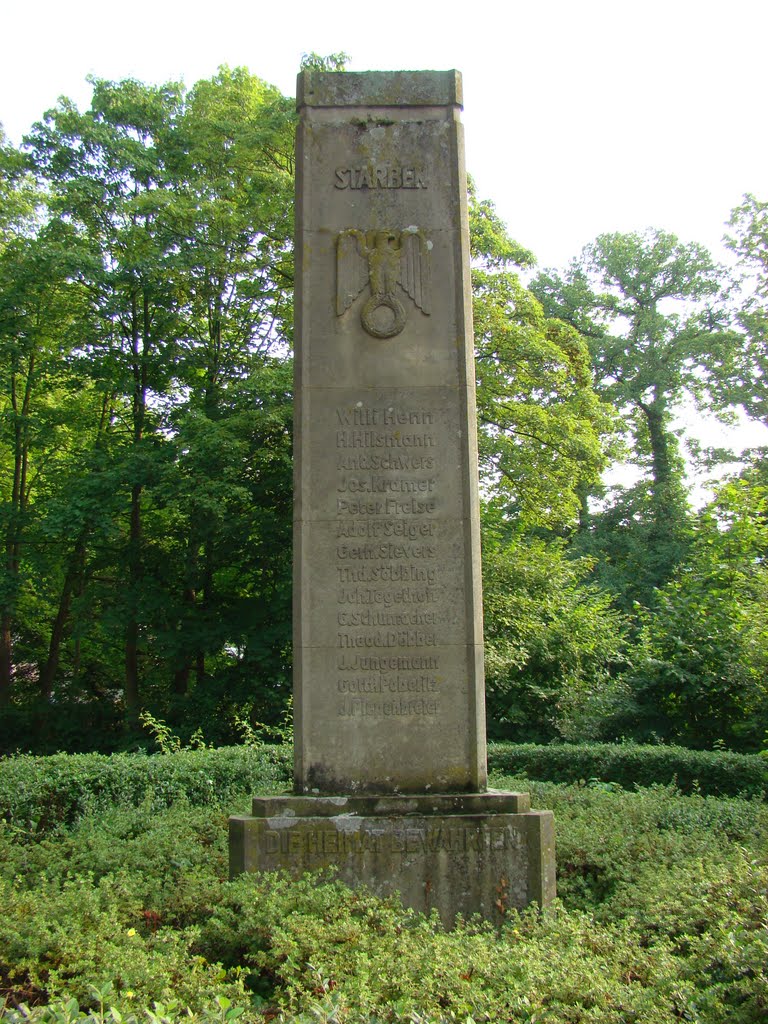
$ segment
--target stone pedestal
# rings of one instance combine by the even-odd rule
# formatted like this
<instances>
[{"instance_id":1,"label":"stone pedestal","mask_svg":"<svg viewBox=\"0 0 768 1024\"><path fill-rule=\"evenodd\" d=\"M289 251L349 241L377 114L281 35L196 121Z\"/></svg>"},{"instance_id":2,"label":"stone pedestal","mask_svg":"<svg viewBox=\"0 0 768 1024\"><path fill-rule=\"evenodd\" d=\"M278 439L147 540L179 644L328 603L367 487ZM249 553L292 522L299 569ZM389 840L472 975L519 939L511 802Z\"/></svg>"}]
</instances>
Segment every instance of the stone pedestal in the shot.
<instances>
[{"instance_id":1,"label":"stone pedestal","mask_svg":"<svg viewBox=\"0 0 768 1024\"><path fill-rule=\"evenodd\" d=\"M553 813L531 811L528 794L489 792L481 794L446 795L321 797L290 796L254 798L252 816L231 817L230 869L233 876L246 871L286 870L296 875L334 866L341 880L353 886L363 883L379 896L399 892L405 905L426 913L436 909L447 928L453 925L457 913L467 918L477 913L499 924L510 908L521 908L534 901L543 906L555 896Z\"/></svg>"}]
</instances>

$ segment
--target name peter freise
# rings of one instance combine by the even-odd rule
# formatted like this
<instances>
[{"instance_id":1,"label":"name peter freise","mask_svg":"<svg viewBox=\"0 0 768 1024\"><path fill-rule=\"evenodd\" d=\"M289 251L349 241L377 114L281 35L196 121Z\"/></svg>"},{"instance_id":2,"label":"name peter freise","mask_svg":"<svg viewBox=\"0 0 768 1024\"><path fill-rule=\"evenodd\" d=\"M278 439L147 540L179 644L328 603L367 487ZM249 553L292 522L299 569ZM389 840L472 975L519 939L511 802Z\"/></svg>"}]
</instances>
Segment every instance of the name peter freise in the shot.
<instances>
[{"instance_id":1,"label":"name peter freise","mask_svg":"<svg viewBox=\"0 0 768 1024\"><path fill-rule=\"evenodd\" d=\"M337 515L359 515L382 516L417 515L434 513L436 509L436 499L430 499L422 500L414 498L377 500L347 499L337 498Z\"/></svg>"}]
</instances>

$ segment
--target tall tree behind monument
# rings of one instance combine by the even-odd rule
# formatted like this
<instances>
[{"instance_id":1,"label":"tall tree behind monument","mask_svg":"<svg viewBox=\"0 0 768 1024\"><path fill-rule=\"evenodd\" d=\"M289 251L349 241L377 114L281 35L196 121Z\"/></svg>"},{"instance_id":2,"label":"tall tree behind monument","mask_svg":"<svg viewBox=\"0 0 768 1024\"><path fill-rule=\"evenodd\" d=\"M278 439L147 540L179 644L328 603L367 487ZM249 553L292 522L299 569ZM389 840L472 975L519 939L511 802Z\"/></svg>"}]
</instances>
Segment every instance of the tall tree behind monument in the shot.
<instances>
[{"instance_id":1,"label":"tall tree behind monument","mask_svg":"<svg viewBox=\"0 0 768 1024\"><path fill-rule=\"evenodd\" d=\"M297 230L294 629L297 793L481 791L486 782L476 438L466 185L460 120L461 80L458 73L304 73L300 78L297 160Z\"/></svg>"}]
</instances>

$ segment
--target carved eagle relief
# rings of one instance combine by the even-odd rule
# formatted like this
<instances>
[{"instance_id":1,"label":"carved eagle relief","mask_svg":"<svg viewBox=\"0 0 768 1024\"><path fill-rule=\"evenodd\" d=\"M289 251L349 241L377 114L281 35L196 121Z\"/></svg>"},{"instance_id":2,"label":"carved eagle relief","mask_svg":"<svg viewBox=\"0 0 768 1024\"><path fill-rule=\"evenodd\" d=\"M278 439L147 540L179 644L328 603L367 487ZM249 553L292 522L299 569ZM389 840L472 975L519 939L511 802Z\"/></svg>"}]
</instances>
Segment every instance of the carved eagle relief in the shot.
<instances>
[{"instance_id":1,"label":"carved eagle relief","mask_svg":"<svg viewBox=\"0 0 768 1024\"><path fill-rule=\"evenodd\" d=\"M401 231L374 229L366 232L356 229L342 230L337 239L337 279L336 312L339 317L346 312L366 285L370 286L371 295L361 310L361 322L365 330L375 338L391 338L401 332L407 319L405 310L398 297L396 285L400 286L427 316L431 313L430 255L432 244L418 227L409 227Z\"/></svg>"}]
</instances>

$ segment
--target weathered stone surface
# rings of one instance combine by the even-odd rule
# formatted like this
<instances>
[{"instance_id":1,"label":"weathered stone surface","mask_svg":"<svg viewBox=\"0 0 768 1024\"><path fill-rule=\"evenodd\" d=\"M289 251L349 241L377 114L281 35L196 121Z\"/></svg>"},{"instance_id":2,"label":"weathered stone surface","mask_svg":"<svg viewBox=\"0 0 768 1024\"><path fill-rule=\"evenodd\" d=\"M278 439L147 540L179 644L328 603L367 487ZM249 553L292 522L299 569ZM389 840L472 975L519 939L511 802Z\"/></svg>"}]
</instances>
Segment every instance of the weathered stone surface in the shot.
<instances>
[{"instance_id":1,"label":"weathered stone surface","mask_svg":"<svg viewBox=\"0 0 768 1024\"><path fill-rule=\"evenodd\" d=\"M272 817L355 815L364 817L379 816L421 816L453 814L469 815L490 814L515 814L530 811L530 796L526 793L489 790L483 793L463 794L430 793L405 796L399 795L383 795L307 797L295 796L256 797L253 802L252 815L262 817Z\"/></svg>"},{"instance_id":2,"label":"weathered stone surface","mask_svg":"<svg viewBox=\"0 0 768 1024\"><path fill-rule=\"evenodd\" d=\"M399 892L405 905L426 912L437 909L445 925L451 927L458 913L466 917L479 913L498 924L510 908L521 908L534 901L544 906L555 894L553 818L551 812L510 811L515 804L527 805L525 794L485 794L469 796L444 794L433 797L291 797L254 799L254 815L231 818L230 869L234 876L244 871L286 869L295 873L333 867L341 880L353 886L363 883L379 896Z\"/></svg>"},{"instance_id":3,"label":"weathered stone surface","mask_svg":"<svg viewBox=\"0 0 768 1024\"><path fill-rule=\"evenodd\" d=\"M296 374L295 628L296 790L307 793L481 791L486 783L476 439L465 172L459 120L460 78L456 72L398 72L361 74L305 73L299 82Z\"/></svg>"},{"instance_id":4,"label":"weathered stone surface","mask_svg":"<svg viewBox=\"0 0 768 1024\"><path fill-rule=\"evenodd\" d=\"M508 908L547 903L555 894L552 812L531 812L528 794L486 792L486 767L476 431L466 188L459 111L462 81L456 72L303 73L299 79L300 124L297 137L295 508L294 517L294 796L254 798L252 815L230 818L230 872L283 869L299 873L334 866L343 880L383 895L399 891L405 904L426 912L436 907L445 923L477 913L499 922Z\"/></svg>"},{"instance_id":5,"label":"weathered stone surface","mask_svg":"<svg viewBox=\"0 0 768 1024\"><path fill-rule=\"evenodd\" d=\"M388 107L463 106L462 80L459 72L452 70L439 72L408 71L346 72L333 73L305 71L297 77L297 105L300 109L305 106L328 107L369 106Z\"/></svg>"}]
</instances>

